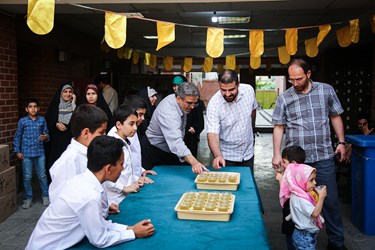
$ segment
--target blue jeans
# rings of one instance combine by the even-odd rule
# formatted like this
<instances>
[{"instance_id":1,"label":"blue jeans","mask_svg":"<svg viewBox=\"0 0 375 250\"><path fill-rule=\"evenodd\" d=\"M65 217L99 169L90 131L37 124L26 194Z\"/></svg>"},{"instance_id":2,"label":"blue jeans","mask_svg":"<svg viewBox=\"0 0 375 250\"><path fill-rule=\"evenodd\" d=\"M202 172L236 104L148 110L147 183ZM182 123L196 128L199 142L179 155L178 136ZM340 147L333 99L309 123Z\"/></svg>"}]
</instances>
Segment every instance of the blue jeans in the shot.
<instances>
[{"instance_id":1,"label":"blue jeans","mask_svg":"<svg viewBox=\"0 0 375 250\"><path fill-rule=\"evenodd\" d=\"M317 233L311 233L305 230L300 230L296 228L294 231L292 236L293 244L297 250L315 250L316 241Z\"/></svg>"},{"instance_id":2,"label":"blue jeans","mask_svg":"<svg viewBox=\"0 0 375 250\"><path fill-rule=\"evenodd\" d=\"M23 174L24 196L25 199L32 199L32 184L33 166L34 166L38 177L42 194L42 197L48 197L48 185L46 172L45 167L45 157L46 156L42 155L41 156L33 157L24 157L22 161Z\"/></svg>"},{"instance_id":3,"label":"blue jeans","mask_svg":"<svg viewBox=\"0 0 375 250\"><path fill-rule=\"evenodd\" d=\"M344 246L344 230L341 216L336 179L336 174L335 169L334 158L329 159L313 163L306 163L316 169L317 173L316 181L318 185L326 185L327 189L327 196L324 201L322 213L325 220L326 230L328 237L328 243L333 246L340 247Z\"/></svg>"}]
</instances>

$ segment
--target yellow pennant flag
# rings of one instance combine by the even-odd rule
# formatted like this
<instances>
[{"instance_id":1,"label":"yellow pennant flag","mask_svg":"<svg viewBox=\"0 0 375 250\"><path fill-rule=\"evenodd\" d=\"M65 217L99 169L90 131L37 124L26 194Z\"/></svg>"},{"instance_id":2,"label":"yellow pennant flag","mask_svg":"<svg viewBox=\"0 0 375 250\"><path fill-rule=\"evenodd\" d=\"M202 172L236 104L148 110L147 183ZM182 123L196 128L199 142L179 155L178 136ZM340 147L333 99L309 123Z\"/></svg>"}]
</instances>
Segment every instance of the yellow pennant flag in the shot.
<instances>
[{"instance_id":1,"label":"yellow pennant flag","mask_svg":"<svg viewBox=\"0 0 375 250\"><path fill-rule=\"evenodd\" d=\"M226 56L226 69L234 70L236 67L236 57L233 55L229 56Z\"/></svg>"},{"instance_id":2,"label":"yellow pennant flag","mask_svg":"<svg viewBox=\"0 0 375 250\"><path fill-rule=\"evenodd\" d=\"M375 34L375 14L371 16L370 19L371 29L374 34Z\"/></svg>"},{"instance_id":3,"label":"yellow pennant flag","mask_svg":"<svg viewBox=\"0 0 375 250\"><path fill-rule=\"evenodd\" d=\"M122 59L124 57L124 53L125 47L122 47L117 50L117 54L118 58Z\"/></svg>"},{"instance_id":4,"label":"yellow pennant flag","mask_svg":"<svg viewBox=\"0 0 375 250\"><path fill-rule=\"evenodd\" d=\"M55 0L28 0L27 24L31 31L39 35L44 35L49 33L52 29L54 25L55 2Z\"/></svg>"},{"instance_id":5,"label":"yellow pennant flag","mask_svg":"<svg viewBox=\"0 0 375 250\"><path fill-rule=\"evenodd\" d=\"M186 72L190 72L192 68L192 58L184 58L183 71Z\"/></svg>"},{"instance_id":6,"label":"yellow pennant flag","mask_svg":"<svg viewBox=\"0 0 375 250\"><path fill-rule=\"evenodd\" d=\"M341 28L336 31L336 35L338 42L341 47L348 47L351 43L350 28L347 24L347 26Z\"/></svg>"},{"instance_id":7,"label":"yellow pennant flag","mask_svg":"<svg viewBox=\"0 0 375 250\"><path fill-rule=\"evenodd\" d=\"M223 70L223 64L218 64L217 67L217 73L221 73Z\"/></svg>"},{"instance_id":8,"label":"yellow pennant flag","mask_svg":"<svg viewBox=\"0 0 375 250\"><path fill-rule=\"evenodd\" d=\"M253 69L258 69L260 67L261 63L261 57L253 57L251 54L250 57L250 67Z\"/></svg>"},{"instance_id":9,"label":"yellow pennant flag","mask_svg":"<svg viewBox=\"0 0 375 250\"><path fill-rule=\"evenodd\" d=\"M164 64L164 69L168 71L171 71L173 67L173 57L167 56L165 58L164 56L163 66Z\"/></svg>"},{"instance_id":10,"label":"yellow pennant flag","mask_svg":"<svg viewBox=\"0 0 375 250\"><path fill-rule=\"evenodd\" d=\"M317 38L310 38L312 39L305 40L305 47L306 55L312 58L318 55L319 50L317 44Z\"/></svg>"},{"instance_id":11,"label":"yellow pennant flag","mask_svg":"<svg viewBox=\"0 0 375 250\"><path fill-rule=\"evenodd\" d=\"M215 28L208 28L207 31L206 50L207 54L211 57L216 58L221 56L224 50L224 31L223 29Z\"/></svg>"},{"instance_id":12,"label":"yellow pennant flag","mask_svg":"<svg viewBox=\"0 0 375 250\"><path fill-rule=\"evenodd\" d=\"M285 35L286 49L288 54L291 55L295 55L297 51L298 45L298 30L296 29L287 29Z\"/></svg>"},{"instance_id":13,"label":"yellow pennant flag","mask_svg":"<svg viewBox=\"0 0 375 250\"><path fill-rule=\"evenodd\" d=\"M125 58L123 59L127 59L129 60L131 58L133 50L132 48L125 47L123 57Z\"/></svg>"},{"instance_id":14,"label":"yellow pennant flag","mask_svg":"<svg viewBox=\"0 0 375 250\"><path fill-rule=\"evenodd\" d=\"M134 64L138 64L139 60L139 51L135 50L134 49L132 56L132 63Z\"/></svg>"},{"instance_id":15,"label":"yellow pennant flag","mask_svg":"<svg viewBox=\"0 0 375 250\"><path fill-rule=\"evenodd\" d=\"M320 25L319 28L319 32L317 38L317 46L319 46L326 36L327 36L331 29L331 25L327 24L328 25Z\"/></svg>"},{"instance_id":16,"label":"yellow pennant flag","mask_svg":"<svg viewBox=\"0 0 375 250\"><path fill-rule=\"evenodd\" d=\"M251 30L253 31L249 31L249 46L251 55L255 57L260 57L264 52L264 31L262 30Z\"/></svg>"},{"instance_id":17,"label":"yellow pennant flag","mask_svg":"<svg viewBox=\"0 0 375 250\"><path fill-rule=\"evenodd\" d=\"M145 53L144 64L146 65L150 65L150 61L151 55L150 53Z\"/></svg>"},{"instance_id":18,"label":"yellow pennant flag","mask_svg":"<svg viewBox=\"0 0 375 250\"><path fill-rule=\"evenodd\" d=\"M204 58L203 71L207 73L207 72L211 72L213 65L213 58L207 57Z\"/></svg>"},{"instance_id":19,"label":"yellow pennant flag","mask_svg":"<svg viewBox=\"0 0 375 250\"><path fill-rule=\"evenodd\" d=\"M290 60L290 55L288 54L285 46L281 47L278 47L278 54L280 63L284 64L288 64Z\"/></svg>"},{"instance_id":20,"label":"yellow pennant flag","mask_svg":"<svg viewBox=\"0 0 375 250\"><path fill-rule=\"evenodd\" d=\"M359 39L360 30L359 25L359 19L349 20L350 26L350 32L351 42L356 43L358 43Z\"/></svg>"},{"instance_id":21,"label":"yellow pennant flag","mask_svg":"<svg viewBox=\"0 0 375 250\"><path fill-rule=\"evenodd\" d=\"M153 54L151 54L150 58L150 62L149 66L154 69L156 68L157 64L157 55Z\"/></svg>"},{"instance_id":22,"label":"yellow pennant flag","mask_svg":"<svg viewBox=\"0 0 375 250\"><path fill-rule=\"evenodd\" d=\"M157 21L157 26L158 44L156 50L157 51L167 45L175 41L175 24L173 23L169 23Z\"/></svg>"},{"instance_id":23,"label":"yellow pennant flag","mask_svg":"<svg viewBox=\"0 0 375 250\"><path fill-rule=\"evenodd\" d=\"M112 48L116 49L121 47L125 44L126 40L126 36L127 20L126 16L115 14L106 11L105 16L105 39L108 45Z\"/></svg>"}]
</instances>

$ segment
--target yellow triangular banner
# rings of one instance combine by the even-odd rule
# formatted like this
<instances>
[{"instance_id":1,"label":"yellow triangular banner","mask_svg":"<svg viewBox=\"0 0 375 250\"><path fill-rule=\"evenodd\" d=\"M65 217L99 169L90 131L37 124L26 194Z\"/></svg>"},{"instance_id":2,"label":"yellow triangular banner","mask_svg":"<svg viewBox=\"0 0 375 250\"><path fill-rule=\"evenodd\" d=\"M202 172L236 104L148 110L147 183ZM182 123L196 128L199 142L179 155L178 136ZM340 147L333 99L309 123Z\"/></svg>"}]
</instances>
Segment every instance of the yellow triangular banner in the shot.
<instances>
[{"instance_id":1,"label":"yellow triangular banner","mask_svg":"<svg viewBox=\"0 0 375 250\"><path fill-rule=\"evenodd\" d=\"M139 60L139 51L135 50L134 50L132 54L132 63L134 64L138 64Z\"/></svg>"},{"instance_id":2,"label":"yellow triangular banner","mask_svg":"<svg viewBox=\"0 0 375 250\"><path fill-rule=\"evenodd\" d=\"M150 65L151 55L150 53L145 53L144 64L146 65Z\"/></svg>"},{"instance_id":3,"label":"yellow triangular banner","mask_svg":"<svg viewBox=\"0 0 375 250\"><path fill-rule=\"evenodd\" d=\"M192 68L192 62L193 62L192 58L184 58L184 62L183 69L184 72L190 72Z\"/></svg>"},{"instance_id":4,"label":"yellow triangular banner","mask_svg":"<svg viewBox=\"0 0 375 250\"><path fill-rule=\"evenodd\" d=\"M341 28L336 31L336 34L338 42L341 47L348 47L351 43L350 29L349 25L346 26Z\"/></svg>"},{"instance_id":5,"label":"yellow triangular banner","mask_svg":"<svg viewBox=\"0 0 375 250\"><path fill-rule=\"evenodd\" d=\"M350 26L350 32L351 42L356 43L358 43L359 39L360 30L359 25L359 19L349 20Z\"/></svg>"},{"instance_id":6,"label":"yellow triangular banner","mask_svg":"<svg viewBox=\"0 0 375 250\"><path fill-rule=\"evenodd\" d=\"M128 59L129 60L131 58L133 50L132 48L125 47L123 57L124 55L124 59Z\"/></svg>"},{"instance_id":7,"label":"yellow triangular banner","mask_svg":"<svg viewBox=\"0 0 375 250\"><path fill-rule=\"evenodd\" d=\"M296 29L287 29L285 34L286 50L289 55L295 55L297 51L298 45L298 30Z\"/></svg>"},{"instance_id":8,"label":"yellow triangular banner","mask_svg":"<svg viewBox=\"0 0 375 250\"><path fill-rule=\"evenodd\" d=\"M116 49L121 47L125 45L126 40L126 36L127 20L126 16L117 14L109 13L111 12L106 12L105 15L105 39L108 45L112 48Z\"/></svg>"},{"instance_id":9,"label":"yellow triangular banner","mask_svg":"<svg viewBox=\"0 0 375 250\"><path fill-rule=\"evenodd\" d=\"M28 0L27 24L31 31L39 35L44 35L49 33L53 29L54 23L55 4L55 0Z\"/></svg>"},{"instance_id":10,"label":"yellow triangular banner","mask_svg":"<svg viewBox=\"0 0 375 250\"><path fill-rule=\"evenodd\" d=\"M204 58L203 71L207 73L207 72L211 72L213 65L213 58L207 57Z\"/></svg>"},{"instance_id":11,"label":"yellow triangular banner","mask_svg":"<svg viewBox=\"0 0 375 250\"><path fill-rule=\"evenodd\" d=\"M317 56L319 51L317 44L317 38L310 38L312 39L305 40L305 47L306 55L312 58L313 57Z\"/></svg>"},{"instance_id":12,"label":"yellow triangular banner","mask_svg":"<svg viewBox=\"0 0 375 250\"><path fill-rule=\"evenodd\" d=\"M171 71L173 67L173 57L167 56L165 56L163 61L164 69L168 71Z\"/></svg>"},{"instance_id":13,"label":"yellow triangular banner","mask_svg":"<svg viewBox=\"0 0 375 250\"><path fill-rule=\"evenodd\" d=\"M371 28L373 33L375 34L375 14L371 16L370 19Z\"/></svg>"},{"instance_id":14,"label":"yellow triangular banner","mask_svg":"<svg viewBox=\"0 0 375 250\"><path fill-rule=\"evenodd\" d=\"M223 70L223 64L218 64L217 67L217 73L221 73Z\"/></svg>"},{"instance_id":15,"label":"yellow triangular banner","mask_svg":"<svg viewBox=\"0 0 375 250\"><path fill-rule=\"evenodd\" d=\"M317 38L317 46L319 46L326 36L327 36L331 29L331 25L327 24L328 25L320 25L319 28L319 32Z\"/></svg>"},{"instance_id":16,"label":"yellow triangular banner","mask_svg":"<svg viewBox=\"0 0 375 250\"><path fill-rule=\"evenodd\" d=\"M288 54L285 46L281 47L278 47L278 54L280 63L284 64L288 64L290 60L290 55Z\"/></svg>"},{"instance_id":17,"label":"yellow triangular banner","mask_svg":"<svg viewBox=\"0 0 375 250\"><path fill-rule=\"evenodd\" d=\"M167 45L175 41L175 24L173 23L169 23L157 21L157 26L158 44L156 50L157 51Z\"/></svg>"},{"instance_id":18,"label":"yellow triangular banner","mask_svg":"<svg viewBox=\"0 0 375 250\"><path fill-rule=\"evenodd\" d=\"M224 50L224 31L223 29L215 28L208 28L207 31L206 50L207 54L211 57L216 58L221 56Z\"/></svg>"},{"instance_id":19,"label":"yellow triangular banner","mask_svg":"<svg viewBox=\"0 0 375 250\"><path fill-rule=\"evenodd\" d=\"M258 69L260 67L261 63L261 57L253 57L251 54L250 57L250 67L253 69Z\"/></svg>"},{"instance_id":20,"label":"yellow triangular banner","mask_svg":"<svg viewBox=\"0 0 375 250\"><path fill-rule=\"evenodd\" d=\"M150 64L149 66L154 69L156 68L157 64L157 55L153 54L151 54L150 59Z\"/></svg>"},{"instance_id":21,"label":"yellow triangular banner","mask_svg":"<svg viewBox=\"0 0 375 250\"><path fill-rule=\"evenodd\" d=\"M125 47L122 47L117 50L117 54L118 58L122 59L124 57L124 53Z\"/></svg>"},{"instance_id":22,"label":"yellow triangular banner","mask_svg":"<svg viewBox=\"0 0 375 250\"><path fill-rule=\"evenodd\" d=\"M234 70L236 67L236 57L233 55L229 56L226 56L226 69Z\"/></svg>"},{"instance_id":23,"label":"yellow triangular banner","mask_svg":"<svg viewBox=\"0 0 375 250\"><path fill-rule=\"evenodd\" d=\"M249 46L251 55L252 55L255 57L260 57L264 52L264 31L262 30L253 30L249 32Z\"/></svg>"}]
</instances>

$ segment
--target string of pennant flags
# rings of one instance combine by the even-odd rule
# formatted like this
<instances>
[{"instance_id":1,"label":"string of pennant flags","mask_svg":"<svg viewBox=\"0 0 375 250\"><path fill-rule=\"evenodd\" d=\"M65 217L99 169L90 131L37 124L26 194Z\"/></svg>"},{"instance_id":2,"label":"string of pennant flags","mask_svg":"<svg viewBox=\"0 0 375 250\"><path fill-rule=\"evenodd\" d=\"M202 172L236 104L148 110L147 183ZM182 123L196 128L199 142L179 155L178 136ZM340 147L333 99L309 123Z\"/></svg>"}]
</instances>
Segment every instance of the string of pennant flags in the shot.
<instances>
[{"instance_id":1,"label":"string of pennant flags","mask_svg":"<svg viewBox=\"0 0 375 250\"><path fill-rule=\"evenodd\" d=\"M110 51L110 48L117 49L117 56L121 59L131 59L133 64L139 63L140 53L144 53L144 63L154 69L157 65L157 55L131 48L125 47L126 40L127 18L135 18L156 23L158 41L156 51L175 42L175 25L196 28L203 28L207 29L206 43L206 51L209 57L204 57L204 62L201 69L205 72L211 72L213 65L213 59L221 56L224 51L224 31L228 30L245 31L249 33L249 48L250 62L249 66L253 69L258 69L261 64L261 57L264 52L264 32L279 31L272 29L243 29L221 28L174 23L141 17L132 16L122 13L117 13L101 9L94 8L78 4L66 3L74 6L105 13L105 23L104 27L105 33L103 41L100 48L105 51ZM319 52L319 46L331 30L331 24L293 28L285 28L285 45L277 47L279 60L281 64L286 64L290 61L290 57L297 53L298 43L298 31L304 29L319 28L319 32L317 36L304 41L306 55L309 57L316 57ZM48 34L53 28L54 22L54 14L55 4L54 0L28 0L27 24L31 31L37 34L42 35ZM336 30L336 36L340 47L347 47L359 41L360 28L359 27L359 19L354 19L349 21L346 25ZM227 55L225 61L226 68L236 70L236 55ZM183 71L188 72L192 70L193 57L185 57L182 66ZM163 59L163 65L165 70L170 71L173 67L173 56L165 56ZM375 35L375 14L371 16L370 21L372 31Z\"/></svg>"}]
</instances>

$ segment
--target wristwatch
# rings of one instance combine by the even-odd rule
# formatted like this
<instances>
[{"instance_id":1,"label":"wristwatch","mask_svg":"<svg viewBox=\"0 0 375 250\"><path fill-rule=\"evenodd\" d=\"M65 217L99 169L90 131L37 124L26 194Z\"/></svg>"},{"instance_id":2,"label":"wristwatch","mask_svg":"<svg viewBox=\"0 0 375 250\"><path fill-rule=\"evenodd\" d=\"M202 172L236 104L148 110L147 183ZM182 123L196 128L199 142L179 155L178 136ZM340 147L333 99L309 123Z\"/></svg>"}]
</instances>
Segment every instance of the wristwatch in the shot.
<instances>
[{"instance_id":1,"label":"wristwatch","mask_svg":"<svg viewBox=\"0 0 375 250\"><path fill-rule=\"evenodd\" d=\"M337 145L341 145L340 144L345 146L347 143L348 142L342 141L344 142L339 141L338 143L337 141Z\"/></svg>"}]
</instances>

